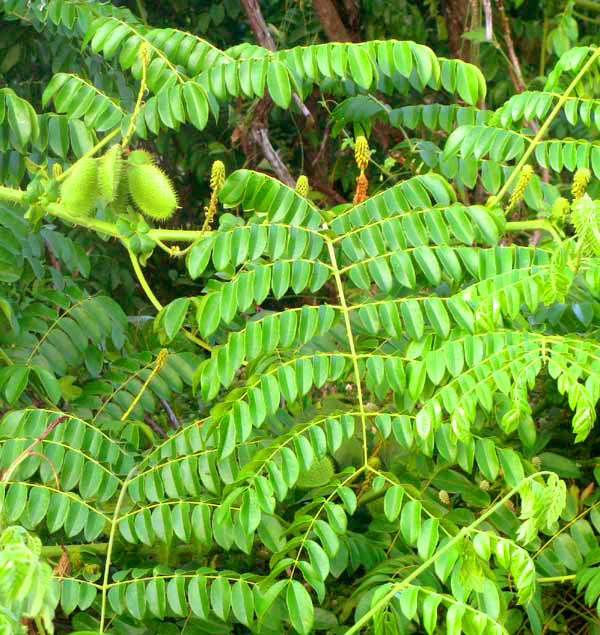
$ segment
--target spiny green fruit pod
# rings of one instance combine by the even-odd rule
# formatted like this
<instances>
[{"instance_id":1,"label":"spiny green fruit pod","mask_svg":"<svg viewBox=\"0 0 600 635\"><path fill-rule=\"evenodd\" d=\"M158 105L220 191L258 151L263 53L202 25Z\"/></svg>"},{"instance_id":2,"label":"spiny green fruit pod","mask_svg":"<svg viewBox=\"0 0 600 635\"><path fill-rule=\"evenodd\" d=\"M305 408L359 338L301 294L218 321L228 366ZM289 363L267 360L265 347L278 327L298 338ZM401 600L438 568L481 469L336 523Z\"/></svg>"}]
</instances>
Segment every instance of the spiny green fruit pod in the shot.
<instances>
[{"instance_id":1,"label":"spiny green fruit pod","mask_svg":"<svg viewBox=\"0 0 600 635\"><path fill-rule=\"evenodd\" d=\"M115 198L111 206L114 211L119 214L122 214L126 212L129 200L128 179L124 178L120 178L117 189Z\"/></svg>"},{"instance_id":2,"label":"spiny green fruit pod","mask_svg":"<svg viewBox=\"0 0 600 635\"><path fill-rule=\"evenodd\" d=\"M115 144L102 156L99 162L98 175L100 194L106 201L111 202L116 198L122 170L121 151L121 145Z\"/></svg>"},{"instance_id":3,"label":"spiny green fruit pod","mask_svg":"<svg viewBox=\"0 0 600 635\"><path fill-rule=\"evenodd\" d=\"M297 481L297 487L301 489L310 489L326 485L331 479L334 473L334 468L332 460L328 457L324 457L320 459L315 458L310 468L306 471L301 472Z\"/></svg>"},{"instance_id":4,"label":"spiny green fruit pod","mask_svg":"<svg viewBox=\"0 0 600 635\"><path fill-rule=\"evenodd\" d=\"M150 164L144 164L130 166L127 175L130 195L140 211L151 218L161 221L171 217L177 207L177 196L171 181L157 166Z\"/></svg>"},{"instance_id":5,"label":"spiny green fruit pod","mask_svg":"<svg viewBox=\"0 0 600 635\"><path fill-rule=\"evenodd\" d=\"M154 157L148 152L144 150L134 150L128 155L127 159L130 165L154 165L155 161Z\"/></svg>"},{"instance_id":6,"label":"spiny green fruit pod","mask_svg":"<svg viewBox=\"0 0 600 635\"><path fill-rule=\"evenodd\" d=\"M69 213L75 216L89 216L95 207L98 193L98 164L96 159L92 158L84 158L75 163L71 172L63 181L60 188L60 193L63 205Z\"/></svg>"}]
</instances>

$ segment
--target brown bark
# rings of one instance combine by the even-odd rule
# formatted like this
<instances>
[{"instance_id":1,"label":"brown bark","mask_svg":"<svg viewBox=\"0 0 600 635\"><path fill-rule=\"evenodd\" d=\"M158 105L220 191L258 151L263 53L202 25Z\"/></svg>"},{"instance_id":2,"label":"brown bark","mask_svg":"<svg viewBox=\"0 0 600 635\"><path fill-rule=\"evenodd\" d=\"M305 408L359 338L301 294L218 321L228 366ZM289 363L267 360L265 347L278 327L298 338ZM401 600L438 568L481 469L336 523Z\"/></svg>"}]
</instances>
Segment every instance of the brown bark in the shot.
<instances>
[{"instance_id":1,"label":"brown bark","mask_svg":"<svg viewBox=\"0 0 600 635\"><path fill-rule=\"evenodd\" d=\"M469 0L442 0L442 9L444 14L448 36L449 49L452 57L460 58L466 61L470 61L470 47L468 41L464 40L462 36L469 28L467 23L469 12Z\"/></svg>"},{"instance_id":2,"label":"brown bark","mask_svg":"<svg viewBox=\"0 0 600 635\"><path fill-rule=\"evenodd\" d=\"M261 11L257 0L240 0L246 12L252 29L259 43L262 47L272 51L276 51L276 46Z\"/></svg>"},{"instance_id":3,"label":"brown bark","mask_svg":"<svg viewBox=\"0 0 600 635\"><path fill-rule=\"evenodd\" d=\"M518 58L515 51L510 29L509 21L504 6L504 0L497 0L497 7L500 14L504 39L506 44L514 75L514 84L518 92L523 92L526 88Z\"/></svg>"},{"instance_id":4,"label":"brown bark","mask_svg":"<svg viewBox=\"0 0 600 635\"><path fill-rule=\"evenodd\" d=\"M313 0L313 6L318 16L324 31L329 41L347 42L354 41L354 39L344 24L340 16L336 6L332 0Z\"/></svg>"},{"instance_id":5,"label":"brown bark","mask_svg":"<svg viewBox=\"0 0 600 635\"><path fill-rule=\"evenodd\" d=\"M269 138L266 120L270 109L272 105L270 98L266 97L259 102L252 125L251 134L253 139L261 149L263 154L271 165L277 177L284 183L290 187L295 187L295 180L291 175L286 165L285 165L272 145Z\"/></svg>"}]
</instances>

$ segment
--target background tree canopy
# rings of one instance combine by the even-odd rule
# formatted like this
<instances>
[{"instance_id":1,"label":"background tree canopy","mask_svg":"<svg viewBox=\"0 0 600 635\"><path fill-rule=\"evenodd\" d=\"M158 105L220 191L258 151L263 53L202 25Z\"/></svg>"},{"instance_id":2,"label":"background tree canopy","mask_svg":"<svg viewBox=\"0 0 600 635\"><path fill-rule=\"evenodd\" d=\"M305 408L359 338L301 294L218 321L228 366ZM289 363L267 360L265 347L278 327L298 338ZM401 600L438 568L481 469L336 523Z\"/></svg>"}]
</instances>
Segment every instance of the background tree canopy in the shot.
<instances>
[{"instance_id":1,"label":"background tree canopy","mask_svg":"<svg viewBox=\"0 0 600 635\"><path fill-rule=\"evenodd\" d=\"M600 390L600 99L600 52L595 37L600 11L596 0L447 0L157 1L0 0L0 569L0 633L222 634L525 634L600 632L600 478L596 419Z\"/></svg>"}]
</instances>

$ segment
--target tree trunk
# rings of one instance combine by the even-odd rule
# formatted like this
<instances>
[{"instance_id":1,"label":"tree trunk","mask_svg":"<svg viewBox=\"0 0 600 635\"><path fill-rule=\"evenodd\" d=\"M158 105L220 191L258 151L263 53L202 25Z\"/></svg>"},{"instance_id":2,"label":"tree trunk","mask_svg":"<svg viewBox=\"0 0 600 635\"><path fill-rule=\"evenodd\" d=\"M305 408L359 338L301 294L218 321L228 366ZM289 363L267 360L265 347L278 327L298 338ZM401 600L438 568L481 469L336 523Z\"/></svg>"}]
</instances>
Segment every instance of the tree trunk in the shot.
<instances>
[{"instance_id":1,"label":"tree trunk","mask_svg":"<svg viewBox=\"0 0 600 635\"><path fill-rule=\"evenodd\" d=\"M344 24L340 16L337 8L333 0L313 0L313 6L318 15L324 31L329 41L347 42L354 41L354 39Z\"/></svg>"},{"instance_id":2,"label":"tree trunk","mask_svg":"<svg viewBox=\"0 0 600 635\"><path fill-rule=\"evenodd\" d=\"M448 36L449 51L452 57L470 61L471 52L469 42L462 38L464 32L470 30L467 22L469 13L470 0L442 0L442 9L444 14Z\"/></svg>"}]
</instances>

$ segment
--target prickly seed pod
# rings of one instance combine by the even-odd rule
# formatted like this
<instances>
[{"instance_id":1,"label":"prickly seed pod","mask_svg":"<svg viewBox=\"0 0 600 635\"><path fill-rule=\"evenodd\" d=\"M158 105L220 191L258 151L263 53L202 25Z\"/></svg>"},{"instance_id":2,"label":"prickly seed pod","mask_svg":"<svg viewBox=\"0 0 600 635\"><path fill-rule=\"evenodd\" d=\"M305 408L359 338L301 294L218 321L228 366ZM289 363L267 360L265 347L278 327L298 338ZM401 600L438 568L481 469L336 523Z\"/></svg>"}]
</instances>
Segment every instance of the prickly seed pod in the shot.
<instances>
[{"instance_id":1,"label":"prickly seed pod","mask_svg":"<svg viewBox=\"0 0 600 635\"><path fill-rule=\"evenodd\" d=\"M514 207L523 197L525 190L531 179L534 173L532 165L525 165L522 169L517 184L514 189L512 193L509 205L509 209L510 208Z\"/></svg>"},{"instance_id":2,"label":"prickly seed pod","mask_svg":"<svg viewBox=\"0 0 600 635\"><path fill-rule=\"evenodd\" d=\"M61 185L60 192L63 206L74 216L89 216L95 207L98 189L98 164L96 159L90 158L85 158L78 161L74 166L72 171L64 180Z\"/></svg>"},{"instance_id":3,"label":"prickly seed pod","mask_svg":"<svg viewBox=\"0 0 600 635\"><path fill-rule=\"evenodd\" d=\"M148 164L130 166L127 173L129 192L133 200L142 213L156 220L165 220L171 217L177 207L177 196L171 181L158 166Z\"/></svg>"},{"instance_id":4,"label":"prickly seed pod","mask_svg":"<svg viewBox=\"0 0 600 635\"><path fill-rule=\"evenodd\" d=\"M367 139L362 135L361 135L356 138L355 145L355 160L358 167L362 172L367 168L369 159L369 147Z\"/></svg>"},{"instance_id":5,"label":"prickly seed pod","mask_svg":"<svg viewBox=\"0 0 600 635\"><path fill-rule=\"evenodd\" d=\"M111 205L114 211L119 214L123 214L126 212L129 201L129 196L128 179L123 177L124 178L120 178L117 189L116 195Z\"/></svg>"},{"instance_id":6,"label":"prickly seed pod","mask_svg":"<svg viewBox=\"0 0 600 635\"><path fill-rule=\"evenodd\" d=\"M219 190L222 188L225 178L225 167L222 161L218 160L213 163L211 171L210 184L211 190Z\"/></svg>"},{"instance_id":7,"label":"prickly seed pod","mask_svg":"<svg viewBox=\"0 0 600 635\"><path fill-rule=\"evenodd\" d=\"M153 156L148 152L144 150L134 150L128 155L127 160L130 165L140 165L155 164L155 160Z\"/></svg>"},{"instance_id":8,"label":"prickly seed pod","mask_svg":"<svg viewBox=\"0 0 600 635\"><path fill-rule=\"evenodd\" d=\"M115 144L100 158L98 173L98 178L100 194L106 201L111 202L116 198L121 177L122 166L121 155L121 148L119 144Z\"/></svg>"},{"instance_id":9,"label":"prickly seed pod","mask_svg":"<svg viewBox=\"0 0 600 635\"><path fill-rule=\"evenodd\" d=\"M307 197L309 190L309 183L307 178L305 175L301 175L298 179L296 183L295 191L301 196L305 198Z\"/></svg>"},{"instance_id":10,"label":"prickly seed pod","mask_svg":"<svg viewBox=\"0 0 600 635\"><path fill-rule=\"evenodd\" d=\"M309 470L300 473L297 483L298 488L303 489L310 489L326 485L330 480L334 473L333 463L329 457L324 457L320 459L315 458Z\"/></svg>"},{"instance_id":11,"label":"prickly seed pod","mask_svg":"<svg viewBox=\"0 0 600 635\"><path fill-rule=\"evenodd\" d=\"M572 190L572 196L575 201L580 198L586 193L587 187L591 178L591 171L587 168L581 168L576 171L573 179Z\"/></svg>"}]
</instances>

